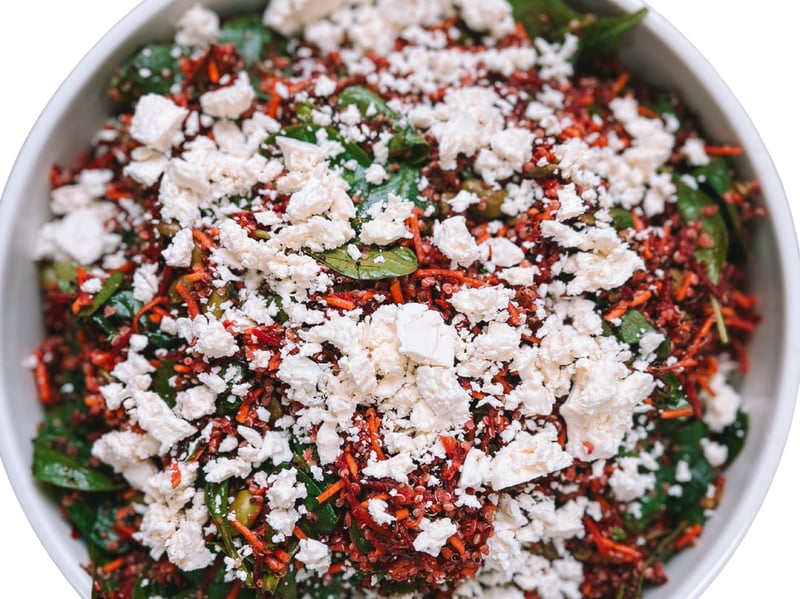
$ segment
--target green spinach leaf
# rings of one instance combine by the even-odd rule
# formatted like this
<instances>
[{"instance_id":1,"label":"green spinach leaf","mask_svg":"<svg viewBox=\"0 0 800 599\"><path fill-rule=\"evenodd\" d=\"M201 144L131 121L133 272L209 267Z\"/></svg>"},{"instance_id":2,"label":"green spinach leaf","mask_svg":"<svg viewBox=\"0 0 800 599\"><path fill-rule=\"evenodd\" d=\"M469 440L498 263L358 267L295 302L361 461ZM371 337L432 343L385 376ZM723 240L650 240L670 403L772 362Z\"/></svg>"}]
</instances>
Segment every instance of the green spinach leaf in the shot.
<instances>
[{"instance_id":1,"label":"green spinach leaf","mask_svg":"<svg viewBox=\"0 0 800 599\"><path fill-rule=\"evenodd\" d=\"M686 224L699 220L702 226L702 232L708 236L713 243L711 247L699 247L694 254L699 263L705 264L709 280L716 285L719 281L723 271L727 257L729 245L729 239L728 230L724 219L718 211L712 215L707 214L706 208L717 207L716 203L704 192L679 181L677 185L677 206L682 218Z\"/></svg>"},{"instance_id":2,"label":"green spinach leaf","mask_svg":"<svg viewBox=\"0 0 800 599\"><path fill-rule=\"evenodd\" d=\"M219 44L234 44L238 53L249 66L265 57L266 51L273 38L271 31L264 25L262 19L257 15L234 18L222 24L219 31Z\"/></svg>"},{"instance_id":3,"label":"green spinach leaf","mask_svg":"<svg viewBox=\"0 0 800 599\"><path fill-rule=\"evenodd\" d=\"M355 260L349 255L345 246L324 252L309 254L336 272L353 279L362 280L377 280L400 277L411 274L418 269L418 261L414 251L406 247L380 248L370 248L362 252L362 256L359 260Z\"/></svg>"},{"instance_id":4,"label":"green spinach leaf","mask_svg":"<svg viewBox=\"0 0 800 599\"><path fill-rule=\"evenodd\" d=\"M33 457L33 474L37 479L61 488L75 489L90 492L99 492L116 490L126 487L125 483L102 472L92 469L70 456L39 443L35 443Z\"/></svg>"},{"instance_id":5,"label":"green spinach leaf","mask_svg":"<svg viewBox=\"0 0 800 599\"><path fill-rule=\"evenodd\" d=\"M191 49L181 46L170 44L151 44L144 47L128 60L116 69L108 85L108 93L112 100L119 102L131 102L144 95L152 93L162 95L169 94L173 86L184 78L179 65L181 58L191 55Z\"/></svg>"}]
</instances>

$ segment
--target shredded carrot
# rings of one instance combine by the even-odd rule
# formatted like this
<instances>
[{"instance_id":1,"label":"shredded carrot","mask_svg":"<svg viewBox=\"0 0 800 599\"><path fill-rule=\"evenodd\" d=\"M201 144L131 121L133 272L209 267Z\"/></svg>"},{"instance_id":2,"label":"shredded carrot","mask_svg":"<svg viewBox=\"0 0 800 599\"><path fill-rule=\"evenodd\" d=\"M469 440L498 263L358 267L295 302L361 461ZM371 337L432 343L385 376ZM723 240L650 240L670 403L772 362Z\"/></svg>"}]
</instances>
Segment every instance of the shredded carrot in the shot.
<instances>
[{"instance_id":1,"label":"shredded carrot","mask_svg":"<svg viewBox=\"0 0 800 599\"><path fill-rule=\"evenodd\" d=\"M50 381L43 355L41 350L35 351L36 365L34 371L34 376L36 385L40 400L44 405L48 406L54 404L54 398Z\"/></svg>"},{"instance_id":2,"label":"shredded carrot","mask_svg":"<svg viewBox=\"0 0 800 599\"><path fill-rule=\"evenodd\" d=\"M172 367L177 373L186 374L190 373L192 370L190 367L184 364L176 364Z\"/></svg>"},{"instance_id":3,"label":"shredded carrot","mask_svg":"<svg viewBox=\"0 0 800 599\"><path fill-rule=\"evenodd\" d=\"M395 303L398 304L404 304L405 302L400 282L397 278L390 284L390 292Z\"/></svg>"},{"instance_id":4,"label":"shredded carrot","mask_svg":"<svg viewBox=\"0 0 800 599\"><path fill-rule=\"evenodd\" d=\"M628 72L623 72L618 78L613 86L612 91L615 96L619 94L624 88L627 84L629 80L630 76Z\"/></svg>"},{"instance_id":5,"label":"shredded carrot","mask_svg":"<svg viewBox=\"0 0 800 599\"><path fill-rule=\"evenodd\" d=\"M425 258L425 254L422 243L422 240L418 216L412 213L412 214L408 219L408 225L411 230L413 242L417 259L420 264L422 264Z\"/></svg>"},{"instance_id":6,"label":"shredded carrot","mask_svg":"<svg viewBox=\"0 0 800 599\"><path fill-rule=\"evenodd\" d=\"M638 107L638 114L647 118L658 119L661 117L656 112L639 104Z\"/></svg>"},{"instance_id":7,"label":"shredded carrot","mask_svg":"<svg viewBox=\"0 0 800 599\"><path fill-rule=\"evenodd\" d=\"M266 550L266 546L262 540L246 526L237 520L234 519L229 522L244 538L256 553L262 553Z\"/></svg>"},{"instance_id":8,"label":"shredded carrot","mask_svg":"<svg viewBox=\"0 0 800 599\"><path fill-rule=\"evenodd\" d=\"M197 240L204 249L211 249L215 247L215 243L211 239L204 231L197 229L192 229L192 233L193 237Z\"/></svg>"},{"instance_id":9,"label":"shredded carrot","mask_svg":"<svg viewBox=\"0 0 800 599\"><path fill-rule=\"evenodd\" d=\"M679 418L688 417L694 415L694 408L688 407L670 410L665 410L659 413L660 418L665 420L670 419L675 419Z\"/></svg>"},{"instance_id":10,"label":"shredded carrot","mask_svg":"<svg viewBox=\"0 0 800 599\"><path fill-rule=\"evenodd\" d=\"M520 311L518 307L509 299L508 306L508 310L510 315L508 323L513 326L519 326L520 322Z\"/></svg>"},{"instance_id":11,"label":"shredded carrot","mask_svg":"<svg viewBox=\"0 0 800 599\"><path fill-rule=\"evenodd\" d=\"M687 272L684 277L679 288L675 292L674 296L675 300L679 302L683 301L686 297L691 286L696 283L696 275L692 272Z\"/></svg>"},{"instance_id":12,"label":"shredded carrot","mask_svg":"<svg viewBox=\"0 0 800 599\"><path fill-rule=\"evenodd\" d=\"M448 454L453 453L457 449L458 445L457 440L453 437L445 435L440 435L439 437L442 444L445 450Z\"/></svg>"},{"instance_id":13,"label":"shredded carrot","mask_svg":"<svg viewBox=\"0 0 800 599\"><path fill-rule=\"evenodd\" d=\"M348 450L344 455L344 457L348 467L348 470L354 478L358 478L359 474L359 468L357 463L355 459Z\"/></svg>"},{"instance_id":14,"label":"shredded carrot","mask_svg":"<svg viewBox=\"0 0 800 599\"><path fill-rule=\"evenodd\" d=\"M698 524L695 524L688 528L675 542L675 546L677 549L681 549L688 545L693 544L702 532L702 525Z\"/></svg>"},{"instance_id":15,"label":"shredded carrot","mask_svg":"<svg viewBox=\"0 0 800 599\"><path fill-rule=\"evenodd\" d=\"M652 296L652 292L649 290L644 290L637 293L631 301L628 307L635 307L643 304L647 302Z\"/></svg>"},{"instance_id":16,"label":"shredded carrot","mask_svg":"<svg viewBox=\"0 0 800 599\"><path fill-rule=\"evenodd\" d=\"M320 505L330 499L342 490L344 486L344 482L340 480L331 485L317 497L317 501Z\"/></svg>"},{"instance_id":17,"label":"shredded carrot","mask_svg":"<svg viewBox=\"0 0 800 599\"><path fill-rule=\"evenodd\" d=\"M100 567L100 569L102 572L107 574L116 570L123 566L125 562L125 557L120 557Z\"/></svg>"},{"instance_id":18,"label":"shredded carrot","mask_svg":"<svg viewBox=\"0 0 800 599\"><path fill-rule=\"evenodd\" d=\"M368 419L368 427L371 445L379 460L384 460L385 456L382 449L379 432L380 420L375 414L374 410L370 409L367 413Z\"/></svg>"},{"instance_id":19,"label":"shredded carrot","mask_svg":"<svg viewBox=\"0 0 800 599\"><path fill-rule=\"evenodd\" d=\"M405 508L402 508L395 513L395 517L397 521L401 521L406 519L408 518L410 514L409 510Z\"/></svg>"},{"instance_id":20,"label":"shredded carrot","mask_svg":"<svg viewBox=\"0 0 800 599\"><path fill-rule=\"evenodd\" d=\"M176 285L175 288L177 292L186 304L189 315L192 320L200 314L200 310L197 302L185 284L183 280L179 280Z\"/></svg>"},{"instance_id":21,"label":"shredded carrot","mask_svg":"<svg viewBox=\"0 0 800 599\"><path fill-rule=\"evenodd\" d=\"M308 538L306 534L298 527L295 527L293 530L292 535L301 540L306 539Z\"/></svg>"},{"instance_id":22,"label":"shredded carrot","mask_svg":"<svg viewBox=\"0 0 800 599\"><path fill-rule=\"evenodd\" d=\"M457 535L453 535L448 539L448 543L457 551L462 558L466 555L466 548L463 542Z\"/></svg>"},{"instance_id":23,"label":"shredded carrot","mask_svg":"<svg viewBox=\"0 0 800 599\"><path fill-rule=\"evenodd\" d=\"M166 303L167 298L163 296L159 296L150 301L140 308L135 315L133 319L133 323L132 328L134 333L138 333L139 329L139 322L142 316L143 316L149 311L161 304Z\"/></svg>"},{"instance_id":24,"label":"shredded carrot","mask_svg":"<svg viewBox=\"0 0 800 599\"><path fill-rule=\"evenodd\" d=\"M482 287L486 285L486 282L470 278L460 271L436 268L432 268L430 269L419 269L412 275L416 278L435 277L441 277L452 278L457 280L472 287Z\"/></svg>"},{"instance_id":25,"label":"shredded carrot","mask_svg":"<svg viewBox=\"0 0 800 599\"><path fill-rule=\"evenodd\" d=\"M333 575L337 574L341 572L345 569L345 562L338 562L331 565L328 570L328 574Z\"/></svg>"},{"instance_id":26,"label":"shredded carrot","mask_svg":"<svg viewBox=\"0 0 800 599\"><path fill-rule=\"evenodd\" d=\"M322 298L330 306L340 308L344 310L353 310L355 307L355 302L351 300L334 295L329 295Z\"/></svg>"},{"instance_id":27,"label":"shredded carrot","mask_svg":"<svg viewBox=\"0 0 800 599\"><path fill-rule=\"evenodd\" d=\"M621 302L611 310L604 318L607 321L612 321L622 317L626 313L629 305L625 302Z\"/></svg>"},{"instance_id":28,"label":"shredded carrot","mask_svg":"<svg viewBox=\"0 0 800 599\"><path fill-rule=\"evenodd\" d=\"M705 148L706 154L713 156L740 156L743 152L743 148L739 146L727 145L713 146L707 145Z\"/></svg>"},{"instance_id":29,"label":"shredded carrot","mask_svg":"<svg viewBox=\"0 0 800 599\"><path fill-rule=\"evenodd\" d=\"M172 488L175 489L180 485L182 476L179 466L177 462L172 462L169 467L170 473L170 479Z\"/></svg>"},{"instance_id":30,"label":"shredded carrot","mask_svg":"<svg viewBox=\"0 0 800 599\"><path fill-rule=\"evenodd\" d=\"M279 548L275 548L273 551L274 555L281 561L284 563L287 563L291 561L291 555L283 549Z\"/></svg>"}]
</instances>

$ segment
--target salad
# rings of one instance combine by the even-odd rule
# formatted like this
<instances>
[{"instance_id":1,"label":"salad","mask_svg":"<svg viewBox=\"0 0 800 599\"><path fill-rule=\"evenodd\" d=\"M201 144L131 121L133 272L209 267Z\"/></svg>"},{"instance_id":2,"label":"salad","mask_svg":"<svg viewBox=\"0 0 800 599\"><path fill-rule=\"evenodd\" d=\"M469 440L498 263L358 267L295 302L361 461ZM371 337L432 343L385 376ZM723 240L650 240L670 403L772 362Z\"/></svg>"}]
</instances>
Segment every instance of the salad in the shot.
<instances>
[{"instance_id":1,"label":"salad","mask_svg":"<svg viewBox=\"0 0 800 599\"><path fill-rule=\"evenodd\" d=\"M759 215L756 183L738 181L726 160L741 149L704 140L692 115L673 94L637 83L615 56L622 38L646 13L607 17L578 13L559 0L336 0L274 0L259 14L224 18L196 4L178 20L173 41L148 43L115 70L107 91L117 108L76 167L52 167L52 213L37 242L47 334L31 363L46 417L33 443L33 475L57 489L63 512L89 547L93 597L109 599L300 597L506 598L511 599L637 598L649 587L668 583L663 563L696 543L723 496L724 472L744 445L748 422L735 382L747 369L746 340L759 323L754 298L746 292L747 222Z\"/></svg>"}]
</instances>

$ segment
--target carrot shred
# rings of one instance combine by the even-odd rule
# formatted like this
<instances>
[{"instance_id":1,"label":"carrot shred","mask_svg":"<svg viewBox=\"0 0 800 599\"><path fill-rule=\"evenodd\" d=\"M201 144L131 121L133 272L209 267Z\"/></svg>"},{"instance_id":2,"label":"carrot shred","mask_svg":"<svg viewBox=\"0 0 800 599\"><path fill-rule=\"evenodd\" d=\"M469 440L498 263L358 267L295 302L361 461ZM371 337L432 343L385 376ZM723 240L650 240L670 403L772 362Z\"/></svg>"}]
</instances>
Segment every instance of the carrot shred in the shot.
<instances>
[{"instance_id":1,"label":"carrot shred","mask_svg":"<svg viewBox=\"0 0 800 599\"><path fill-rule=\"evenodd\" d=\"M125 557L120 557L100 567L100 569L102 572L107 574L116 570L123 566L125 562Z\"/></svg>"},{"instance_id":2,"label":"carrot shred","mask_svg":"<svg viewBox=\"0 0 800 599\"><path fill-rule=\"evenodd\" d=\"M159 296L150 301L140 308L135 315L133 319L133 323L132 328L134 333L138 333L139 329L139 321L141 317L151 310L157 306L161 304L166 303L167 297Z\"/></svg>"},{"instance_id":3,"label":"carrot shred","mask_svg":"<svg viewBox=\"0 0 800 599\"><path fill-rule=\"evenodd\" d=\"M413 242L417 259L420 264L423 263L425 257L425 253L423 248L419 220L416 214L412 214L408 219L408 225L411 230Z\"/></svg>"},{"instance_id":4,"label":"carrot shred","mask_svg":"<svg viewBox=\"0 0 800 599\"><path fill-rule=\"evenodd\" d=\"M197 302L185 284L183 280L179 280L174 288L186 304L189 315L192 320L200 314L200 310Z\"/></svg>"},{"instance_id":5,"label":"carrot shred","mask_svg":"<svg viewBox=\"0 0 800 599\"><path fill-rule=\"evenodd\" d=\"M340 480L331 485L317 497L317 501L320 505L330 499L338 493L344 488L344 482Z\"/></svg>"},{"instance_id":6,"label":"carrot shred","mask_svg":"<svg viewBox=\"0 0 800 599\"><path fill-rule=\"evenodd\" d=\"M351 300L334 295L329 295L322 298L330 306L340 308L344 310L353 310L355 307L355 302Z\"/></svg>"},{"instance_id":7,"label":"carrot shred","mask_svg":"<svg viewBox=\"0 0 800 599\"><path fill-rule=\"evenodd\" d=\"M630 77L629 73L623 72L617 79L612 88L612 91L615 97L622 91L629 81Z\"/></svg>"},{"instance_id":8,"label":"carrot shred","mask_svg":"<svg viewBox=\"0 0 800 599\"><path fill-rule=\"evenodd\" d=\"M670 419L674 419L693 416L695 411L693 407L690 406L688 407L670 410L664 410L659 414L660 418L665 420Z\"/></svg>"},{"instance_id":9,"label":"carrot shred","mask_svg":"<svg viewBox=\"0 0 800 599\"><path fill-rule=\"evenodd\" d=\"M262 540L246 526L237 520L234 519L229 522L244 538L256 553L262 553L266 550L266 546Z\"/></svg>"},{"instance_id":10,"label":"carrot shred","mask_svg":"<svg viewBox=\"0 0 800 599\"><path fill-rule=\"evenodd\" d=\"M738 156L743 154L743 148L739 146L729 145L714 146L708 145L704 147L707 155L714 156Z\"/></svg>"},{"instance_id":11,"label":"carrot shred","mask_svg":"<svg viewBox=\"0 0 800 599\"><path fill-rule=\"evenodd\" d=\"M398 304L405 304L405 300L403 294L400 282L397 278L390 284L390 292L395 303Z\"/></svg>"},{"instance_id":12,"label":"carrot shred","mask_svg":"<svg viewBox=\"0 0 800 599\"><path fill-rule=\"evenodd\" d=\"M355 459L349 451L344 453L344 458L348 467L348 470L353 477L356 478L359 476L359 468L357 463Z\"/></svg>"}]
</instances>

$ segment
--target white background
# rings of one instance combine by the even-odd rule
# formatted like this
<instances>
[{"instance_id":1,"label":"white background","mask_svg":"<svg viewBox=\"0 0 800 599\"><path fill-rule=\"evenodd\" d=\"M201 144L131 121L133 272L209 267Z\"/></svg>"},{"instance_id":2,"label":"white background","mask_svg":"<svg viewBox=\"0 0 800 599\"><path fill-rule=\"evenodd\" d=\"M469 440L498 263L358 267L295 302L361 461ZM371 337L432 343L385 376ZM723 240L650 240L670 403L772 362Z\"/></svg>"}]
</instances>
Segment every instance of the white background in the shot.
<instances>
[{"instance_id":1,"label":"white background","mask_svg":"<svg viewBox=\"0 0 800 599\"><path fill-rule=\"evenodd\" d=\"M683 32L713 64L743 105L762 136L783 179L789 198L794 198L793 212L796 225L800 220L800 184L797 179L800 136L797 88L792 85L800 52L800 40L793 21L786 13L786 4L777 0L763 0L756 6L724 0L651 0L650 5ZM138 3L134 0L44 0L36 2L5 3L0 13L0 185L4 186L13 162L37 116L65 77L99 38ZM741 597L784 597L796 584L796 543L800 534L795 477L800 470L800 417L796 419L782 462L768 496L750 532L719 577L704 594L702 599L727 599ZM0 514L2 518L0 550L0 577L6 590L21 581L29 598L70 598L76 596L47 555L26 520L9 485L4 470L0 469Z\"/></svg>"}]
</instances>

